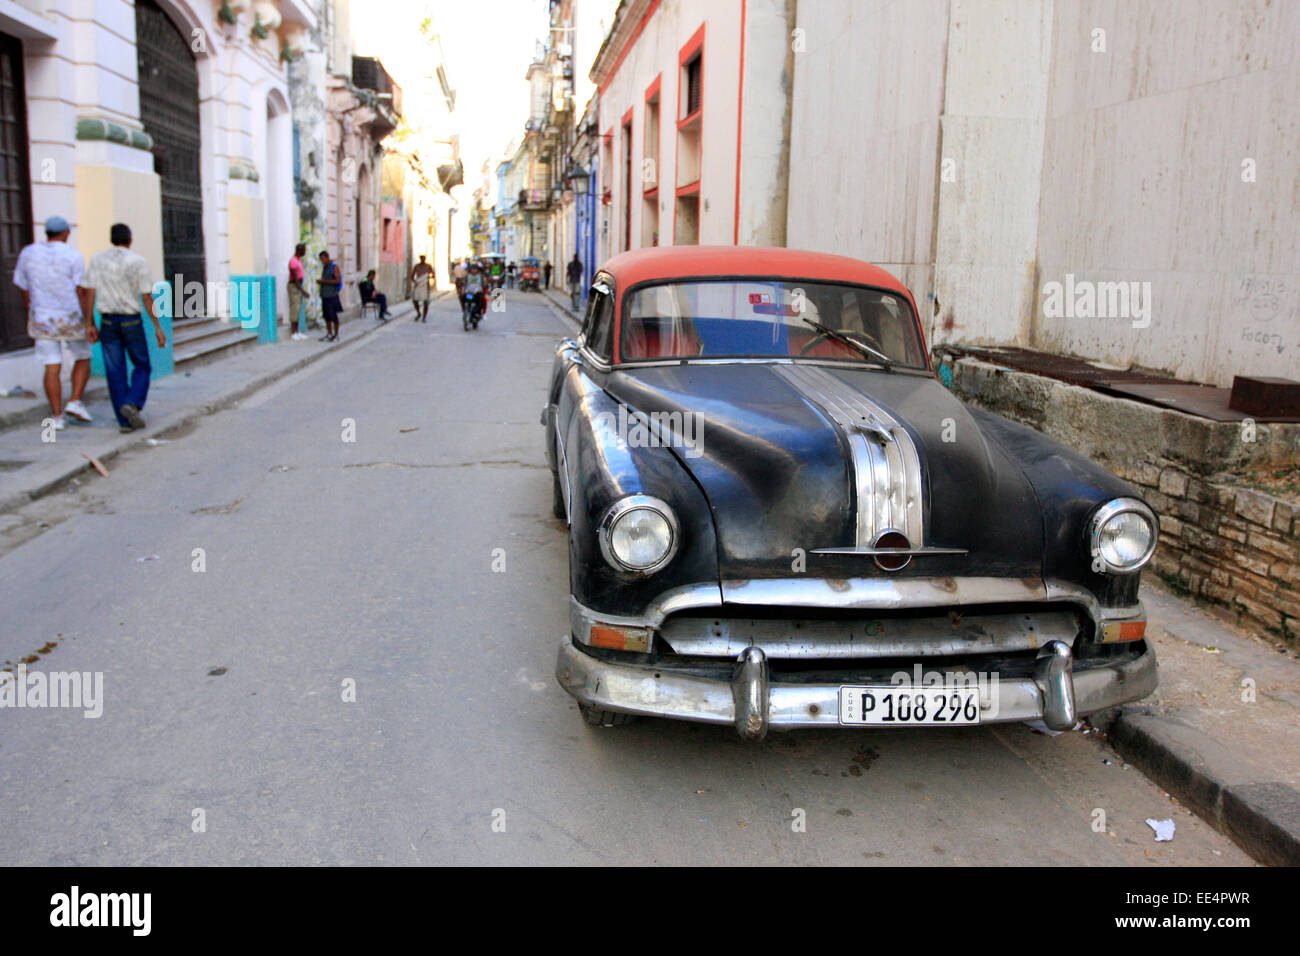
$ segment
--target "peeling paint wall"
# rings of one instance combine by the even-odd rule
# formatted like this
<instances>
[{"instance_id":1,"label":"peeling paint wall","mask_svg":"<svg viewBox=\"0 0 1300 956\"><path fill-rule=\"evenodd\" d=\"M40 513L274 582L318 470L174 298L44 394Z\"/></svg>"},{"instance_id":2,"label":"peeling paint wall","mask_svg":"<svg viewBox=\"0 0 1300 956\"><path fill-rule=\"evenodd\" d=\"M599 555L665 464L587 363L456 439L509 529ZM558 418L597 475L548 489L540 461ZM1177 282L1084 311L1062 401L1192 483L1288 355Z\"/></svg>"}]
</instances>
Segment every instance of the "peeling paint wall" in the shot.
<instances>
[{"instance_id":1,"label":"peeling paint wall","mask_svg":"<svg viewBox=\"0 0 1300 956\"><path fill-rule=\"evenodd\" d=\"M1037 346L1120 364L1137 363L1196 380L1230 386L1233 373L1300 377L1300 118L1295 106L1300 83L1300 3L1259 0L1193 0L1175 5L1143 0L1112 6L1059 3L1055 27L1051 98L1045 139L1038 263L1044 281L1072 271L1081 278L1151 282L1151 327L1138 330L1120 319L1041 319ZM1093 52L1094 30L1105 30L1106 52ZM1255 182L1243 181L1245 160L1254 159Z\"/></svg>"},{"instance_id":2,"label":"peeling paint wall","mask_svg":"<svg viewBox=\"0 0 1300 956\"><path fill-rule=\"evenodd\" d=\"M929 324L933 281L940 114L943 108L944 70L948 32L948 2L901 2L897 0L797 0L795 29L802 31L803 48L794 53L787 244L792 247L850 255L872 261L898 276L914 293L924 321Z\"/></svg>"},{"instance_id":3,"label":"peeling paint wall","mask_svg":"<svg viewBox=\"0 0 1300 956\"><path fill-rule=\"evenodd\" d=\"M1198 381L1229 385L1235 373L1300 377L1300 116L1294 105L1300 82L1300 3L1263 0L1135 0L1121 4L1059 0L798 1L796 18L808 48L795 58L787 242L792 246L850 254L879 263L911 286L934 342L1017 344L1122 365L1137 364ZM1137 299L1094 315L1070 315L1048 301L1049 284L1071 282L1123 303L1115 283Z\"/></svg>"}]
</instances>

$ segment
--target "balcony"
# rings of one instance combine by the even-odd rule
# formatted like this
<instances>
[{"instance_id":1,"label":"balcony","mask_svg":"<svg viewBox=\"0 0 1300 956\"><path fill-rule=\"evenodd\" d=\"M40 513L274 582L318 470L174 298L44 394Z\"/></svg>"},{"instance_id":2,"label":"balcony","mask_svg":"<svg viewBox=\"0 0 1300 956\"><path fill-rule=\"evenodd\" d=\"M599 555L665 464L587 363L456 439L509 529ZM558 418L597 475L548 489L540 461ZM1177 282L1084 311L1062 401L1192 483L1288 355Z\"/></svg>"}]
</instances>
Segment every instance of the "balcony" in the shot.
<instances>
[{"instance_id":1,"label":"balcony","mask_svg":"<svg viewBox=\"0 0 1300 956\"><path fill-rule=\"evenodd\" d=\"M546 190L536 189L525 189L518 192L518 207L526 211L536 211L548 209L549 204L549 194Z\"/></svg>"},{"instance_id":2,"label":"balcony","mask_svg":"<svg viewBox=\"0 0 1300 956\"><path fill-rule=\"evenodd\" d=\"M391 78L378 58L370 57L352 56L352 83L355 88L373 93L378 101L376 112L379 116L372 125L381 137L395 129L402 110L401 89Z\"/></svg>"}]
</instances>

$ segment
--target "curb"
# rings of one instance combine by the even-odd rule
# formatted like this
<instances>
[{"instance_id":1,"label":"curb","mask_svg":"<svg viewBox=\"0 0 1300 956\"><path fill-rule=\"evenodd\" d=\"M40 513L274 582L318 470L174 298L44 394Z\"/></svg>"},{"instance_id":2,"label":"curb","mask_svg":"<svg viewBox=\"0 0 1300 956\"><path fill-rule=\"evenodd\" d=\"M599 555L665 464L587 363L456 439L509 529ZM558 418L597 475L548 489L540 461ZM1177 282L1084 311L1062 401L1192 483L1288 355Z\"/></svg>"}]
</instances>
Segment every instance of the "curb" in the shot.
<instances>
[{"instance_id":1,"label":"curb","mask_svg":"<svg viewBox=\"0 0 1300 956\"><path fill-rule=\"evenodd\" d=\"M229 409L254 393L329 356L348 350L377 330L394 327L390 324L381 324L362 331L336 348L316 351L284 367L265 373L207 401L162 419L143 430L111 439L102 451L86 451L105 464L121 454L146 444L149 439L164 435L169 431L186 426L217 412ZM0 514L7 513L43 497L92 466L84 460L63 467L52 477L42 478L37 486L12 492L0 498Z\"/></svg>"},{"instance_id":2,"label":"curb","mask_svg":"<svg viewBox=\"0 0 1300 956\"><path fill-rule=\"evenodd\" d=\"M581 316L575 313L564 303L560 301L552 294L550 290L543 290L541 294L545 300L552 309L563 317L574 323L580 330L582 322Z\"/></svg>"},{"instance_id":3,"label":"curb","mask_svg":"<svg viewBox=\"0 0 1300 956\"><path fill-rule=\"evenodd\" d=\"M1111 744L1122 757L1226 835L1259 862L1281 866L1300 866L1300 792L1286 783L1255 781L1253 769L1245 766L1234 754L1201 732L1169 718L1157 716L1138 708L1122 708L1105 727Z\"/></svg>"}]
</instances>

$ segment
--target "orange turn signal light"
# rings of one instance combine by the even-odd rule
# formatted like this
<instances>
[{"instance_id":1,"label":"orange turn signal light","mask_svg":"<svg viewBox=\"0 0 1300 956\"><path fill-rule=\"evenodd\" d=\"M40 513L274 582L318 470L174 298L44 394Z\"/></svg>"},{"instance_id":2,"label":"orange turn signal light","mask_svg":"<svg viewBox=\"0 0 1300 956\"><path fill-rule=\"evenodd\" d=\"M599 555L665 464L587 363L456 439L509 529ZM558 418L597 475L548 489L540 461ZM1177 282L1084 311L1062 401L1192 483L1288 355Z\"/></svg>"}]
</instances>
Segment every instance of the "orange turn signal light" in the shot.
<instances>
[{"instance_id":1,"label":"orange turn signal light","mask_svg":"<svg viewBox=\"0 0 1300 956\"><path fill-rule=\"evenodd\" d=\"M590 629L590 644L597 647L646 653L649 649L651 631L646 628L624 628L607 625L593 624Z\"/></svg>"},{"instance_id":2,"label":"orange turn signal light","mask_svg":"<svg viewBox=\"0 0 1300 956\"><path fill-rule=\"evenodd\" d=\"M1106 643L1124 642L1141 640L1145 637L1146 620L1138 621L1114 622L1103 625L1101 632L1101 642Z\"/></svg>"}]
</instances>

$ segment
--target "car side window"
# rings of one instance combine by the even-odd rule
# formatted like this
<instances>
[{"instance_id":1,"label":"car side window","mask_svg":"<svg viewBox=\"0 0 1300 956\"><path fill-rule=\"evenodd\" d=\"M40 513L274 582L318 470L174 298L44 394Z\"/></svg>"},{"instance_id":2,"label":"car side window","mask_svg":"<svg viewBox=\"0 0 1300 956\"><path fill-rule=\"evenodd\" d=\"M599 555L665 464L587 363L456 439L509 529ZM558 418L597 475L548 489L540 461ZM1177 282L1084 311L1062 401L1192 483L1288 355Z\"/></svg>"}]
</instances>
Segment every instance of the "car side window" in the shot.
<instances>
[{"instance_id":1,"label":"car side window","mask_svg":"<svg viewBox=\"0 0 1300 956\"><path fill-rule=\"evenodd\" d=\"M613 336L613 298L607 286L597 283L592 290L586 338L587 345L595 355L606 361L610 361Z\"/></svg>"},{"instance_id":2,"label":"car side window","mask_svg":"<svg viewBox=\"0 0 1300 956\"><path fill-rule=\"evenodd\" d=\"M599 297L594 290L589 294L585 309L578 338L580 344L588 344L591 340L592 319L597 305Z\"/></svg>"}]
</instances>

